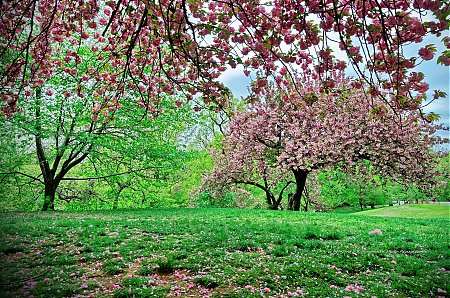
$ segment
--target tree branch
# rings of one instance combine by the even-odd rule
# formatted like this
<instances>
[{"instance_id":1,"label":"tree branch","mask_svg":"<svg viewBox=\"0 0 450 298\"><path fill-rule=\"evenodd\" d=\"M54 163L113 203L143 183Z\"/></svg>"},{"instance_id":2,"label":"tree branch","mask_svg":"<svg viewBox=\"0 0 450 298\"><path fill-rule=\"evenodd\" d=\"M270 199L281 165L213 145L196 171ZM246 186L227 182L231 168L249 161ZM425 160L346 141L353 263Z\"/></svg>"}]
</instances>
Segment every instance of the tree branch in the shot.
<instances>
[{"instance_id":1,"label":"tree branch","mask_svg":"<svg viewBox=\"0 0 450 298\"><path fill-rule=\"evenodd\" d=\"M0 172L0 175L6 175L4 176L11 175L16 175L16 174L24 176L33 180L33 181L37 181L43 184L45 182L35 177L25 173L18 171L13 171L11 172Z\"/></svg>"},{"instance_id":2,"label":"tree branch","mask_svg":"<svg viewBox=\"0 0 450 298\"><path fill-rule=\"evenodd\" d=\"M107 178L112 177L124 175L138 172L151 169L164 168L162 167L146 167L148 168L144 168L118 173L107 175L94 177L80 178L72 177L62 178L61 180L79 181L88 180L98 180Z\"/></svg>"}]
</instances>

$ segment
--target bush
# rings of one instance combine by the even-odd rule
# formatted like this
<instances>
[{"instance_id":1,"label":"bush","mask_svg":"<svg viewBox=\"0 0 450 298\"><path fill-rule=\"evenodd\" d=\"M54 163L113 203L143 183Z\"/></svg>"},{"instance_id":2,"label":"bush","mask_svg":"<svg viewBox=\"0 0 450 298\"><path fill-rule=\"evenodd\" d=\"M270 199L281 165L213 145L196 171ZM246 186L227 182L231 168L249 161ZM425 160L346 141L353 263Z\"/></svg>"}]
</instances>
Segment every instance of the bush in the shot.
<instances>
[{"instance_id":1,"label":"bush","mask_svg":"<svg viewBox=\"0 0 450 298\"><path fill-rule=\"evenodd\" d=\"M213 196L210 192L206 191L199 194L197 198L197 206L200 207L204 208L213 207L221 208L230 207L234 207L236 202L234 194L230 192L226 192L223 196Z\"/></svg>"}]
</instances>

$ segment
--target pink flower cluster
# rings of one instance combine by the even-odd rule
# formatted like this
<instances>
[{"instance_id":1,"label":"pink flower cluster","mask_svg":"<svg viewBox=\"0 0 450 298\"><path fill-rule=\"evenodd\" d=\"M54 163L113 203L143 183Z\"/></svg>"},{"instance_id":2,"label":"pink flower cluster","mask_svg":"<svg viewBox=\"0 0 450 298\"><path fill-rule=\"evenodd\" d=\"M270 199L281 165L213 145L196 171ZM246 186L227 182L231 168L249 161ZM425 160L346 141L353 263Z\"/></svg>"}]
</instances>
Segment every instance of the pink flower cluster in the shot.
<instances>
[{"instance_id":1,"label":"pink flower cluster","mask_svg":"<svg viewBox=\"0 0 450 298\"><path fill-rule=\"evenodd\" d=\"M227 67L236 68L239 63L246 73L258 72L267 77L271 76L281 85L289 84L289 75L297 69L316 72L325 78L330 71L343 70L348 64L338 59L329 46L335 34L339 35L336 50L347 56L348 62L366 71L358 73L373 86L385 87L397 95L408 97L414 86L405 74L415 67L415 56L407 57L402 48L411 43L419 43L428 35L438 35L448 28L445 12L447 2L431 0L373 1L250 1L243 4L238 0L219 2L207 0L197 1L107 1L105 8L96 1L86 1L81 6L75 1L62 2L29 0L2 3L2 11L6 17L0 19L1 50L8 45L12 51L1 51L1 61L9 61L0 72L1 97L4 101L7 116L18 111L17 101L24 87L38 88L49 83L56 77L64 81L69 91L82 98L93 94L89 87L94 84L104 91L102 100L107 103L113 94L131 100L130 91L138 89L142 102L158 105L161 94L182 96L189 102L200 91L206 104L211 101L226 107L228 102L222 95L223 85L217 80ZM422 48L418 54L425 60L433 59L434 54L430 48ZM436 19L426 22L417 16L417 11L434 15ZM258 93L268 82L263 78L256 81L254 92ZM439 59L447 66L450 59L445 52ZM87 55L80 49L92 49ZM425 94L417 91L419 97Z\"/></svg>"},{"instance_id":2,"label":"pink flower cluster","mask_svg":"<svg viewBox=\"0 0 450 298\"><path fill-rule=\"evenodd\" d=\"M373 231L369 231L368 234L371 235L381 235L383 234L381 230L379 229L374 229Z\"/></svg>"}]
</instances>

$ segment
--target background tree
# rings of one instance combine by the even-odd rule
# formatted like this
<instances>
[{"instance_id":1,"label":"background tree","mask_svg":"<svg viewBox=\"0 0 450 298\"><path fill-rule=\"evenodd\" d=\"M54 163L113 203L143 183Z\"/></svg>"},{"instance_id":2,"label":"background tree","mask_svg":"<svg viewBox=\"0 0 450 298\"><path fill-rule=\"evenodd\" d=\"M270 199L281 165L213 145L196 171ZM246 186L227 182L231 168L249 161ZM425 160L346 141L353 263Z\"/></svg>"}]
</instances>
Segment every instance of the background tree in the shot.
<instances>
[{"instance_id":1,"label":"background tree","mask_svg":"<svg viewBox=\"0 0 450 298\"><path fill-rule=\"evenodd\" d=\"M293 174L296 186L293 202L293 210L299 210L301 197L306 183L307 176L311 171L340 164L352 169L359 160L370 160L375 171L383 176L399 176L420 179L431 162L431 127L414 112L405 112L401 115L395 114L374 98L367 97L362 89L346 89L347 80L336 73L335 82L340 81L339 85L323 90L322 83L317 81L315 76L300 78L296 84L280 89L270 85L262 86L259 95L263 95L263 99L249 106L247 110L235 114L224 142L224 158L229 157L233 159L218 164L216 171L225 173L234 171L236 167L231 167L228 171L220 168L221 164L225 166L237 164L240 168L240 175L246 175L255 178L255 183L262 177L257 174L263 168L254 166L262 161L269 168L276 168ZM370 108L375 102L376 108Z\"/></svg>"},{"instance_id":2,"label":"background tree","mask_svg":"<svg viewBox=\"0 0 450 298\"><path fill-rule=\"evenodd\" d=\"M116 110L117 106L106 105L97 112L99 98L95 95L91 95L90 99L61 92L70 87L70 80L63 75L64 80L49 82L47 89L38 89L34 95L35 101L24 102L22 112L9 119L2 119L2 127L4 134L21 141L13 141L17 146L21 143L37 156L36 163L40 168L26 173L4 169L3 175L25 175L44 186L44 202L42 210L54 209L54 203L60 183L65 180L89 180L108 179L120 189L130 186L136 182L125 180L121 182L119 176L143 175L152 177L164 167L179 168L181 163L182 152L176 145L178 136L187 126L189 122L194 122L191 109L175 108L174 99L169 98L162 100L160 105L166 107L166 112L157 119L147 119L147 112L139 107L138 101L127 101L124 108ZM84 177L67 177L68 173L75 167L85 162L89 162L92 172L84 172ZM117 190L117 196L121 193Z\"/></svg>"}]
</instances>

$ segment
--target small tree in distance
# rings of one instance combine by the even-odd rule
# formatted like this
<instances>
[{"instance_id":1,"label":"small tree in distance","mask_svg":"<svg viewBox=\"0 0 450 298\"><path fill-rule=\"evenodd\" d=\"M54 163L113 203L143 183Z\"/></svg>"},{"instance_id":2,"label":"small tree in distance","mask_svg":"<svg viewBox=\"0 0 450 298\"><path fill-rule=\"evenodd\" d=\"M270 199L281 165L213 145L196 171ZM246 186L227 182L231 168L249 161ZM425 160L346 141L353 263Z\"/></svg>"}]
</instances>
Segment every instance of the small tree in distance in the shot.
<instances>
[{"instance_id":1,"label":"small tree in distance","mask_svg":"<svg viewBox=\"0 0 450 298\"><path fill-rule=\"evenodd\" d=\"M218 164L209 178L215 181L234 181L234 183L243 183L239 176L252 180L254 185L267 178L265 168L280 174L283 178L276 177L275 183L286 178L287 172L293 175L296 187L293 199L293 210L298 211L308 175L314 170L337 165L355 169L357 161L369 159L376 172L383 176L405 177L407 179L423 178L432 160L430 149L432 128L413 111L395 114L387 108L376 98L367 96L363 89L348 89L349 82L342 74L336 73L333 81L338 83L326 89L321 89L325 82L320 82L315 75L299 77L295 85L291 85L283 88L272 84L260 87L259 93L262 98L254 104L249 105L247 110L236 112L230 124L229 130L222 143L222 151L217 150L213 156Z\"/></svg>"}]
</instances>

